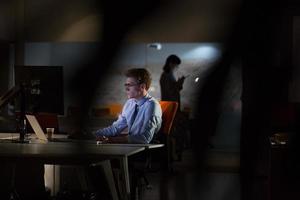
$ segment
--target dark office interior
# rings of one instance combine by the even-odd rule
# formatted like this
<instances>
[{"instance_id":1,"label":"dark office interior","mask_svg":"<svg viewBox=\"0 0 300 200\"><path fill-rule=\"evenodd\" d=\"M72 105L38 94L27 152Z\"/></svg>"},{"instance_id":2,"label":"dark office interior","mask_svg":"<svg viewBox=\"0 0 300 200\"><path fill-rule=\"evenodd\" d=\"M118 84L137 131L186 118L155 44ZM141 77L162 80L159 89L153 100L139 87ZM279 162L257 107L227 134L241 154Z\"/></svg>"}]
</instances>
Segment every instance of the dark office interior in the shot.
<instances>
[{"instance_id":1,"label":"dark office interior","mask_svg":"<svg viewBox=\"0 0 300 200\"><path fill-rule=\"evenodd\" d=\"M155 162L164 162L153 159L154 170L149 170L146 174L151 186L142 188L138 199L151 199L262 200L298 199L299 194L300 166L298 158L299 151L297 141L299 137L300 65L298 42L300 48L300 4L295 0L223 0L219 1L197 0L176 1L166 0L139 1L77 0L70 1L46 0L41 1L27 0L2 0L0 4L0 77L0 96L22 82L32 87L26 95L26 113L50 113L57 116L57 126L45 124L45 127L55 127L55 133L68 134L75 130L83 130L94 131L101 127L107 126L117 118L120 107L126 100L123 84L125 80L123 75L126 70L133 67L146 68L152 73L152 85L149 92L155 98L160 99L159 79L166 57L171 54L177 54L182 60L176 76L187 76L181 94L181 110L187 118L184 128L184 148L172 161L172 170L160 169ZM26 162L26 166L22 171L31 172L27 174L13 174L16 178L15 187L21 188L27 198L42 197L33 195L41 182L45 184L48 192L44 199L68 199L73 194L80 200L84 192L74 174L76 170L70 166L57 168L53 165L36 165L20 156L16 163ZM14 133L19 131L18 113L22 106L17 95L4 106L0 106L0 135ZM12 190L12 182L11 166L23 168L18 165L2 164L1 171L0 196ZM45 170L45 180L30 177L33 171L42 172ZM59 169L61 179L58 186L55 181L55 169ZM102 191L104 196L99 195L94 199L115 199ZM115 198L126 199L119 190ZM8 162L5 152L0 152L1 158ZM58 195L67 190L70 196ZM33 187L26 187L31 180ZM133 199L135 191L131 191Z\"/></svg>"}]
</instances>

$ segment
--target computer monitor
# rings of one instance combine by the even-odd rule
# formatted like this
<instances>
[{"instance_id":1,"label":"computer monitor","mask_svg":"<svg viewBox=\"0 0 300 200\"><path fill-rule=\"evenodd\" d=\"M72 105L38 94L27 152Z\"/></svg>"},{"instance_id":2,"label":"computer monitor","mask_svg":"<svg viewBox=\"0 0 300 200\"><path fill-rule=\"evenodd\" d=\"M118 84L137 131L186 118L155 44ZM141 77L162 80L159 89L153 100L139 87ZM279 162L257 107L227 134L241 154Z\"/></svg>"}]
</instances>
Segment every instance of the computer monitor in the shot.
<instances>
[{"instance_id":1,"label":"computer monitor","mask_svg":"<svg viewBox=\"0 0 300 200\"><path fill-rule=\"evenodd\" d=\"M63 115L64 113L63 80L63 66L15 66L15 86L23 84L25 87L25 111L32 113L40 112L55 113ZM20 107L17 100L16 105L16 109L17 111Z\"/></svg>"}]
</instances>

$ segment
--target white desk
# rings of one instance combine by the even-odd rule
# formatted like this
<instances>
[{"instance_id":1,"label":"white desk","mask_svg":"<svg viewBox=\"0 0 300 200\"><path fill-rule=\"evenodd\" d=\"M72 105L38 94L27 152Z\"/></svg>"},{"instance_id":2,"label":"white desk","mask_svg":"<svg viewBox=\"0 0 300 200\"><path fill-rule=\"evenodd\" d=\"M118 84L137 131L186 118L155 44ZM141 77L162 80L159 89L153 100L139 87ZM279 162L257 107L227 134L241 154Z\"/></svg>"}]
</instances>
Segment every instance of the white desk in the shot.
<instances>
[{"instance_id":1,"label":"white desk","mask_svg":"<svg viewBox=\"0 0 300 200\"><path fill-rule=\"evenodd\" d=\"M119 144L115 143L114 144L108 143L104 143L106 144L97 144L100 146L116 146L131 147L144 147L146 149L150 149L163 147L165 145L163 144L132 144L128 143L124 144L126 143Z\"/></svg>"},{"instance_id":2,"label":"white desk","mask_svg":"<svg viewBox=\"0 0 300 200\"><path fill-rule=\"evenodd\" d=\"M80 141L74 142L74 140L70 140L70 142L49 142L45 144L40 144L38 140L32 140L31 144L5 143L0 143L0 159L6 159L13 161L17 158L33 159L46 164L79 164L96 163L105 160L117 159L120 161L121 173L123 179L125 183L124 187L128 198L130 197L130 185L128 165L128 156L130 156L146 149L158 148L165 146L161 144L96 144L96 141ZM18 134L6 133L0 133L0 138L11 139L18 138ZM66 135L56 135L55 133L54 138L66 138Z\"/></svg>"},{"instance_id":3,"label":"white desk","mask_svg":"<svg viewBox=\"0 0 300 200\"><path fill-rule=\"evenodd\" d=\"M145 147L122 146L118 145L111 145L113 146L105 145L89 144L85 143L49 142L45 144L34 143L24 144L14 143L0 142L0 158L2 162L6 162L17 163L24 161L33 161L45 164L66 164L71 165L76 164L83 165L95 163L105 160L118 159L120 160L122 175L124 177L127 196L126 198L130 198L130 188L128 166L128 156L132 155L141 151L145 150Z\"/></svg>"},{"instance_id":4,"label":"white desk","mask_svg":"<svg viewBox=\"0 0 300 200\"><path fill-rule=\"evenodd\" d=\"M124 187L128 198L130 198L130 181L129 176L128 161L128 157L144 150L147 150L155 148L159 148L164 146L164 144L111 144L107 143L103 144L96 144L96 141L82 141L82 143L80 142L75 143L81 147L83 147L88 144L87 148L88 147L94 147L106 149L111 149L108 151L119 151L123 153L122 155L111 155L107 158L110 159L118 159L120 163L122 179L126 181ZM60 144L64 144L66 143L54 142L50 142L48 143L49 145L56 144L54 145ZM124 151L128 149L130 151Z\"/></svg>"}]
</instances>

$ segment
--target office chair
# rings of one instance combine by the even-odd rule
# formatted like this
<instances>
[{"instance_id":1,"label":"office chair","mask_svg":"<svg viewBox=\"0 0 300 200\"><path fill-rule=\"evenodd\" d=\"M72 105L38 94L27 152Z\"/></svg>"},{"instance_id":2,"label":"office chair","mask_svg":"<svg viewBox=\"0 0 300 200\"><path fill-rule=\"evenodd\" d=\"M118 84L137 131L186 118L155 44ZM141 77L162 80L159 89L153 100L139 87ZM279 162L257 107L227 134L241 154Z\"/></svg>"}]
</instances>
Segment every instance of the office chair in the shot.
<instances>
[{"instance_id":1,"label":"office chair","mask_svg":"<svg viewBox=\"0 0 300 200\"><path fill-rule=\"evenodd\" d=\"M178 103L173 101L160 101L160 103L162 111L162 125L160 130L156 138L155 138L153 142L158 142L155 140L157 140L161 143L165 144L164 150L164 154L165 156L161 159L166 159L166 166L168 171L172 171L172 148L174 148L171 143L170 137L172 128L173 126L174 119L178 109Z\"/></svg>"},{"instance_id":2,"label":"office chair","mask_svg":"<svg viewBox=\"0 0 300 200\"><path fill-rule=\"evenodd\" d=\"M135 192L133 194L135 199L139 199L140 194L142 189L144 185L140 182L143 180L147 189L151 189L152 188L146 176L147 172L153 172L157 171L152 169L152 165L153 157L158 158L158 161L163 163L162 167L170 172L172 171L172 158L171 160L172 154L172 145L170 141L170 137L172 129L173 122L178 108L178 103L171 101L160 101L160 105L162 110L162 125L160 130L154 137L151 143L162 143L165 145L162 149L160 148L156 150L152 149L144 152L144 159L132 161L134 162L133 171L134 175L133 176L133 188ZM140 165L142 160L142 168Z\"/></svg>"},{"instance_id":3,"label":"office chair","mask_svg":"<svg viewBox=\"0 0 300 200\"><path fill-rule=\"evenodd\" d=\"M163 147L163 153L161 153L161 149L158 149L158 154L160 162L162 159L164 164L164 166L163 167L167 169L170 173L172 170L172 148L174 148L170 140L171 131L172 131L173 124L178 107L178 103L174 101L160 101L160 105L162 110L162 123L160 131L155 135L151 142L152 143L162 143L166 146ZM146 157L146 162L145 164L146 168L150 169L151 168L152 156L152 152L148 151ZM146 183L148 184L147 178L143 177Z\"/></svg>"}]
</instances>

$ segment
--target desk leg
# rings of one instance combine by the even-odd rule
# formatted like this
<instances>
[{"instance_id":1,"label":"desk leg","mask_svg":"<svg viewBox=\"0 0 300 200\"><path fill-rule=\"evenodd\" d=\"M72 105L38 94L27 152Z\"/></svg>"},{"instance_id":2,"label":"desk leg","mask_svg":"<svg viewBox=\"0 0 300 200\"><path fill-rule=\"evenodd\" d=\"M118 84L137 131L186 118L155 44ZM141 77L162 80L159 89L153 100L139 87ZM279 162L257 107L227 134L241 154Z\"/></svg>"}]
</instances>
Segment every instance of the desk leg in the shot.
<instances>
[{"instance_id":1,"label":"desk leg","mask_svg":"<svg viewBox=\"0 0 300 200\"><path fill-rule=\"evenodd\" d=\"M49 188L51 191L51 196L56 196L59 190L60 186L60 166L58 165L51 165L47 164L45 165L44 166L45 171L44 174L44 178L45 186Z\"/></svg>"},{"instance_id":2,"label":"desk leg","mask_svg":"<svg viewBox=\"0 0 300 200\"><path fill-rule=\"evenodd\" d=\"M118 194L116 189L116 185L114 179L111 165L110 160L106 160L90 165L93 166L101 166L104 172L105 177L106 181L108 184L111 195L113 200L118 200Z\"/></svg>"},{"instance_id":3,"label":"desk leg","mask_svg":"<svg viewBox=\"0 0 300 200\"><path fill-rule=\"evenodd\" d=\"M112 197L113 200L118 200L118 196L117 191L115 186L116 186L115 184L113 175L112 170L111 164L109 160L106 160L102 162L102 164L106 180L107 180L109 187Z\"/></svg>"},{"instance_id":4,"label":"desk leg","mask_svg":"<svg viewBox=\"0 0 300 200\"><path fill-rule=\"evenodd\" d=\"M126 195L125 199L130 199L130 186L129 175L128 164L128 160L126 156L122 158L120 158L120 165L122 177L123 182L125 182L125 187Z\"/></svg>"},{"instance_id":5,"label":"desk leg","mask_svg":"<svg viewBox=\"0 0 300 200\"><path fill-rule=\"evenodd\" d=\"M53 165L54 173L54 190L53 194L55 197L60 190L60 165Z\"/></svg>"}]
</instances>

